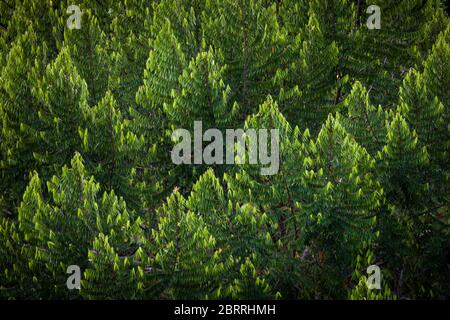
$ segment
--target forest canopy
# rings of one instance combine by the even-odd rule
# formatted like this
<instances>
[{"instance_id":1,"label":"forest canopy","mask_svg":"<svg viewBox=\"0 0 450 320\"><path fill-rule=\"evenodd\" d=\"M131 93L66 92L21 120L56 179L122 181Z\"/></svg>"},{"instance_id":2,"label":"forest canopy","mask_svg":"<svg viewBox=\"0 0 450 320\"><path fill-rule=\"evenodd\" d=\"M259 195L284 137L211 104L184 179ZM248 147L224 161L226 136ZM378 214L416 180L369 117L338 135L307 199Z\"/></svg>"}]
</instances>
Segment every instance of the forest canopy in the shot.
<instances>
[{"instance_id":1,"label":"forest canopy","mask_svg":"<svg viewBox=\"0 0 450 320\"><path fill-rule=\"evenodd\" d=\"M450 289L450 24L444 1L436 0L103 0L1 0L0 9L0 299L449 299ZM225 161L196 161L195 123L226 142L227 128L256 133L268 153L255 153L260 159L277 161L277 171L263 175L268 163L239 161L224 155L239 145L218 145L210 155ZM177 143L173 134L180 129L194 141L177 164L171 159ZM381 272L378 287L369 287L370 269ZM71 287L71 272L80 271L80 282ZM278 134L263 136L264 130Z\"/></svg>"}]
</instances>

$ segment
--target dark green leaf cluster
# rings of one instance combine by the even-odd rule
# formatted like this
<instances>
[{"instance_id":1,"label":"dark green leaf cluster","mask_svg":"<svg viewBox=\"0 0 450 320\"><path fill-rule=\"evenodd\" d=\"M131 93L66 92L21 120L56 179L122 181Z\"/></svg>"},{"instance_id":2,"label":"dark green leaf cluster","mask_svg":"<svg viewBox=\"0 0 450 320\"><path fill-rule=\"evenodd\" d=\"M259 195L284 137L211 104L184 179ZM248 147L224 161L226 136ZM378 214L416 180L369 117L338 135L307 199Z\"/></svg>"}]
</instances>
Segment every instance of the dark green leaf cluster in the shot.
<instances>
[{"instance_id":1,"label":"dark green leaf cluster","mask_svg":"<svg viewBox=\"0 0 450 320\"><path fill-rule=\"evenodd\" d=\"M450 25L442 0L397 0L175 0L77 1L81 14L81 29L67 27L69 0L3 0L0 5L0 298L15 299L449 299L450 287ZM276 175L261 175L262 164L196 164L176 165L171 161L172 135L180 127L194 134L194 121L202 121L204 131L213 128L225 134L226 129L279 129L279 166ZM381 290L368 290L366 269L373 264L382 268ZM67 268L73 264L81 268L81 289L67 289ZM368 5L378 5L381 11L381 30L366 27Z\"/></svg>"}]
</instances>

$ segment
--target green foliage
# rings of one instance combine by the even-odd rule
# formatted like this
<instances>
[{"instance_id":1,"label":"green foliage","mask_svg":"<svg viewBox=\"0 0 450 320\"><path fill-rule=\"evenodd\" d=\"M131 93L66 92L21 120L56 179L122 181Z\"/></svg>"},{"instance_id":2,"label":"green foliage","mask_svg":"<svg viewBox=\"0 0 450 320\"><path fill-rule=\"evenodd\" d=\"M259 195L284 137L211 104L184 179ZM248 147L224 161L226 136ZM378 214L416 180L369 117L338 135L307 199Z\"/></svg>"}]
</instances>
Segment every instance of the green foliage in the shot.
<instances>
[{"instance_id":1,"label":"green foliage","mask_svg":"<svg viewBox=\"0 0 450 320\"><path fill-rule=\"evenodd\" d=\"M393 293L385 279L384 280L385 276L381 274L381 280L384 284L383 288L377 290L373 290L369 289L367 284L368 278L359 270L363 267L373 265L373 252L370 250L366 250L364 254L357 256L356 263L356 269L354 275L355 280L356 278L356 285L349 294L349 300L397 300L398 297ZM363 272L366 270L362 270Z\"/></svg>"},{"instance_id":2,"label":"green foliage","mask_svg":"<svg viewBox=\"0 0 450 320\"><path fill-rule=\"evenodd\" d=\"M187 200L176 190L158 212L160 217L156 228L152 230L152 240L149 249L152 253L150 260L151 270L144 285L144 290L159 298L235 298L242 297L253 298L270 297L271 293L269 286L264 279L269 270L264 262L271 246L266 233L267 216L250 205L240 205L232 200L232 195L226 196L219 180L215 176L212 170L208 170L195 185Z\"/></svg>"},{"instance_id":3,"label":"green foliage","mask_svg":"<svg viewBox=\"0 0 450 320\"><path fill-rule=\"evenodd\" d=\"M444 107L440 102L436 96L432 96L427 92L427 88L422 75L413 69L405 78L403 85L400 89L400 112L405 115L405 117L409 124L415 129L423 144L429 148L439 148L440 133L442 135L442 114Z\"/></svg>"},{"instance_id":4,"label":"green foliage","mask_svg":"<svg viewBox=\"0 0 450 320\"><path fill-rule=\"evenodd\" d=\"M26 0L19 2L15 1L14 5L10 3L10 5L14 7L13 12L4 31L4 37L12 42L16 38L25 33L30 27L34 30L40 42L45 42L49 50L53 59L58 53L58 45L61 41L64 25L63 20L58 18L63 14L65 14L65 7L63 11L59 8L59 4L51 0L44 0L39 2L32 0ZM2 17L4 12L2 9Z\"/></svg>"},{"instance_id":5,"label":"green foliage","mask_svg":"<svg viewBox=\"0 0 450 320\"><path fill-rule=\"evenodd\" d=\"M63 296L67 298L78 296L76 292L67 291L66 285L66 268L70 265L77 265L84 269L88 264L87 255L93 241L98 233L109 235L111 243L115 244L118 250L128 247L138 240L139 234L139 219L133 221L126 208L125 202L112 192L99 196L100 185L91 177L87 176L81 156L77 153L71 162L71 167L64 166L60 176L54 176L47 184L46 192L38 175L34 174L25 192L20 206L17 224L8 223L6 219L2 221L2 250L10 260L5 261L7 266L2 273L2 293L8 293L4 290L10 287L17 297L35 297L52 298ZM19 238L26 244L18 248ZM16 253L12 250L20 250Z\"/></svg>"},{"instance_id":6,"label":"green foliage","mask_svg":"<svg viewBox=\"0 0 450 320\"><path fill-rule=\"evenodd\" d=\"M78 128L83 124L83 112L88 107L87 103L88 93L86 82L80 76L70 57L68 48L63 48L56 59L52 63L47 66L42 80L38 80L32 92L39 104L38 116L39 120L37 124L36 133L39 148L34 154L37 160L47 166L61 166L67 163L81 144L78 134Z\"/></svg>"},{"instance_id":7,"label":"green foliage","mask_svg":"<svg viewBox=\"0 0 450 320\"><path fill-rule=\"evenodd\" d=\"M335 282L332 290L342 290L337 282L348 274L349 267L360 242L370 240L373 236L373 226L376 220L375 211L380 204L383 194L383 190L375 175L375 162L365 149L358 145L342 126L339 114L334 118L330 116L322 128L317 139L311 147L312 151L310 160L313 164L313 168L307 174L307 181L309 194L304 204L300 203L306 217L305 236L312 250L317 252L320 258L319 265L323 265L327 273L324 273L325 281Z\"/></svg>"},{"instance_id":8,"label":"green foliage","mask_svg":"<svg viewBox=\"0 0 450 320\"><path fill-rule=\"evenodd\" d=\"M348 116L343 120L343 124L347 131L354 137L357 142L369 152L373 157L385 145L386 129L385 123L387 119L387 115L380 106L376 107L370 104L369 99L369 95L366 89L357 81L353 86L351 93L347 97L343 104Z\"/></svg>"},{"instance_id":9,"label":"green foliage","mask_svg":"<svg viewBox=\"0 0 450 320\"><path fill-rule=\"evenodd\" d=\"M185 199L178 193L174 193L160 211L160 217L157 228L153 233L155 241L155 250L154 267L160 275L158 280L161 286L166 287L160 294L169 298L181 298L185 297L200 298L212 291L211 284L215 284L216 274L222 271L223 266L220 262L220 252L215 248L216 240L208 229L208 225L204 222L202 217L187 209Z\"/></svg>"},{"instance_id":10,"label":"green foliage","mask_svg":"<svg viewBox=\"0 0 450 320\"><path fill-rule=\"evenodd\" d=\"M109 54L106 47L106 36L100 27L96 17L89 11L83 13L83 31L76 29L65 29L64 38L64 42L67 46L73 64L76 68L81 78L86 81L89 94L88 103L92 106L98 103L106 92L108 85L108 79L110 67Z\"/></svg>"},{"instance_id":11,"label":"green foliage","mask_svg":"<svg viewBox=\"0 0 450 320\"><path fill-rule=\"evenodd\" d=\"M446 107L445 112L446 116L445 120L448 120L448 106L450 103L450 96L447 89L449 84L448 74L444 71L449 69L448 68L450 64L450 27L447 26L447 29L443 32L440 35L433 47L430 54L424 63L424 80L432 94L438 98Z\"/></svg>"},{"instance_id":12,"label":"green foliage","mask_svg":"<svg viewBox=\"0 0 450 320\"><path fill-rule=\"evenodd\" d=\"M154 34L158 34L160 30L164 28L165 24L169 22L176 37L180 43L181 50L182 50L188 61L196 56L201 49L202 45L202 27L203 21L201 20L203 11L207 2L204 0L175 0L173 1L161 1L154 6L153 18L150 27Z\"/></svg>"},{"instance_id":13,"label":"green foliage","mask_svg":"<svg viewBox=\"0 0 450 320\"><path fill-rule=\"evenodd\" d=\"M267 94L273 93L272 80L276 70L276 61L282 54L286 36L278 24L275 4L268 6L265 1L257 0L248 0L240 1L227 0L223 1L207 1L203 16L202 26L205 34L205 42L220 50L224 56L224 62L227 67L224 77L226 83L230 85L233 97L240 107L240 118L243 119L256 110L258 105L263 102Z\"/></svg>"},{"instance_id":14,"label":"green foliage","mask_svg":"<svg viewBox=\"0 0 450 320\"><path fill-rule=\"evenodd\" d=\"M164 110L168 117L170 122L177 128L193 129L194 121L202 121L204 128L225 128L231 124L233 113L229 101L230 87L225 85L222 78L225 68L221 66L221 57L210 50L207 52L200 52L190 63L188 68L183 70L183 72L179 79L179 85L182 90L173 92L173 104L166 104Z\"/></svg>"},{"instance_id":15,"label":"green foliage","mask_svg":"<svg viewBox=\"0 0 450 320\"><path fill-rule=\"evenodd\" d=\"M42 73L47 59L46 45L40 46L35 32L30 27L23 35L19 36L13 44L7 56L1 75L0 100L1 129L0 150L0 163L2 183L1 187L0 206L4 206L3 210L11 213L16 210L13 206L17 206L28 181L28 171L32 168L38 168L32 153L37 149L35 132L38 119L38 104L31 91L33 84Z\"/></svg>"},{"instance_id":16,"label":"green foliage","mask_svg":"<svg viewBox=\"0 0 450 320\"><path fill-rule=\"evenodd\" d=\"M169 178L169 172L172 168L169 154L171 145L169 128L170 124L164 111L164 106L173 104L173 91L180 90L178 80L186 64L186 60L179 43L172 30L171 24L168 20L152 42L152 48L149 54L143 76L143 84L136 93L136 109L130 110L137 132L145 138L145 150L147 154L142 160L142 174L153 196L148 200L149 206L154 207L159 205L161 200L170 192L173 182Z\"/></svg>"},{"instance_id":17,"label":"green foliage","mask_svg":"<svg viewBox=\"0 0 450 320\"><path fill-rule=\"evenodd\" d=\"M124 115L128 114L130 106L136 108L135 96L139 88L143 83L143 74L149 54L151 33L150 28L154 1L129 0L124 2L116 2L116 12L125 13L118 15L111 15L114 17L110 25L110 40L108 43L108 49L111 53L109 75L109 89L113 92Z\"/></svg>"},{"instance_id":18,"label":"green foliage","mask_svg":"<svg viewBox=\"0 0 450 320\"><path fill-rule=\"evenodd\" d=\"M449 265L450 239L449 193L450 171L450 28L441 0L380 0L366 1L344 0L236 0L80 1L81 30L67 27L69 1L3 0L0 5L0 298L14 299L448 299L450 291ZM254 131L258 142L256 150L245 149L245 163L175 165L171 159L173 130L185 129L192 133L195 121L202 121L203 130L218 129L224 137L227 129L242 129L248 147ZM69 265L81 267L81 290L69 290L66 285ZM381 267L381 290L367 288L367 268L372 265ZM367 28L368 5L378 5L381 10L381 30ZM265 176L261 154L276 156L275 143L279 148L276 174ZM223 145L223 150L241 151L239 144ZM258 164L247 161L256 154ZM261 129L268 130L268 137L259 134Z\"/></svg>"},{"instance_id":19,"label":"green foliage","mask_svg":"<svg viewBox=\"0 0 450 320\"><path fill-rule=\"evenodd\" d=\"M311 15L308 22L295 38L295 41L290 48L292 56L291 61L283 70L278 70L274 81L281 87L278 99L281 105L280 109L285 114L289 121L302 127L306 127L315 133L320 129L320 125L327 117L328 113L332 111L336 95L336 87L337 81L335 76L335 72L338 62L338 49L335 43L328 44L325 39L319 23L315 15Z\"/></svg>"},{"instance_id":20,"label":"green foliage","mask_svg":"<svg viewBox=\"0 0 450 320\"><path fill-rule=\"evenodd\" d=\"M411 205L410 201L421 201L419 195L424 191L426 187L420 178L422 170L429 160L426 148L419 145L417 135L415 131L411 131L402 115L397 114L391 122L387 126L387 142L379 156L383 162L382 166L383 174L388 181L389 190L387 190L388 196L393 198L398 203L402 203L405 205Z\"/></svg>"},{"instance_id":21,"label":"green foliage","mask_svg":"<svg viewBox=\"0 0 450 320\"><path fill-rule=\"evenodd\" d=\"M125 199L128 205L133 208L139 207L139 195L136 188L132 187L136 185L136 171L138 164L138 160L142 154L141 150L144 144L144 137L138 137L132 131L132 122L123 118L111 93L108 91L101 101L92 109L88 109L85 115L85 129L80 129L80 136L83 141L83 151L92 173L97 179L105 190L110 191L114 190Z\"/></svg>"}]
</instances>

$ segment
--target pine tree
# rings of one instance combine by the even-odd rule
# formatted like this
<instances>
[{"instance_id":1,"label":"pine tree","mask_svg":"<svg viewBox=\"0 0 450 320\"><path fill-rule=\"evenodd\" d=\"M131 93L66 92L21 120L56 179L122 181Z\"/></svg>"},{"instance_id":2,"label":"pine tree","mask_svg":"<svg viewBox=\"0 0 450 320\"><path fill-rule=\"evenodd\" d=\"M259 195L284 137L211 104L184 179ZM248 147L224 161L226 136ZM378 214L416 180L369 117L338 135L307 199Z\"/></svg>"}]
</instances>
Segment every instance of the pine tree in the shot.
<instances>
[{"instance_id":1,"label":"pine tree","mask_svg":"<svg viewBox=\"0 0 450 320\"><path fill-rule=\"evenodd\" d=\"M370 104L369 98L369 94L366 89L362 86L360 82L356 82L353 86L351 93L348 95L343 103L343 107L347 114L347 115L343 120L343 124L347 132L351 134L359 144L367 150L371 156L375 156L385 144L386 130L385 123L387 119L387 115L384 111L381 106L376 107Z\"/></svg>"},{"instance_id":2,"label":"pine tree","mask_svg":"<svg viewBox=\"0 0 450 320\"><path fill-rule=\"evenodd\" d=\"M445 16L437 1L428 1L422 5L422 1L416 0L390 1L356 1L344 0L322 1L311 1L309 6L310 14L314 14L323 28L322 32L328 44L335 42L339 51L339 57L336 72L336 77L344 82L337 87L336 103L341 102L349 92L351 88L347 85L345 80L346 76L359 81L372 92L372 100L375 105L380 104L389 109L395 107L397 90L389 90L394 87L398 88L401 84L401 79L407 69L414 66L427 51L438 35L446 25ZM370 17L365 11L372 5L379 6L381 14L381 29L370 30L365 22ZM425 42L429 45L417 45Z\"/></svg>"},{"instance_id":3,"label":"pine tree","mask_svg":"<svg viewBox=\"0 0 450 320\"><path fill-rule=\"evenodd\" d=\"M312 157L313 169L308 173L307 182L309 194L304 202L299 204L304 212L305 219L304 226L305 241L313 252L319 256L319 263L328 275L322 280L325 287L331 285L334 294L340 296L342 288L337 284L343 281L350 267L351 262L359 243L370 240L373 236L373 227L376 220L376 210L381 204L383 190L375 175L375 161L364 148L357 144L341 125L341 117L338 113L335 118L330 115L312 146Z\"/></svg>"},{"instance_id":4,"label":"pine tree","mask_svg":"<svg viewBox=\"0 0 450 320\"><path fill-rule=\"evenodd\" d=\"M231 297L235 299L241 298L246 299L268 299L280 296L277 294L273 295L272 290L270 286L267 282L265 278L258 274L258 270L255 267L250 258L247 258L241 266L240 271L240 277L235 279L233 285L228 289L231 293Z\"/></svg>"},{"instance_id":5,"label":"pine tree","mask_svg":"<svg viewBox=\"0 0 450 320\"><path fill-rule=\"evenodd\" d=\"M442 115L440 120L438 120L438 126L437 130L439 135L432 143L439 145L440 153L435 155L441 169L446 177L442 186L446 189L445 185L447 184L450 178L450 168L448 159L450 152L450 128L448 124L450 123L450 99L449 90L450 86L448 74L444 71L450 66L450 27L448 27L439 37L430 54L424 63L423 80L427 88L430 99L437 98L442 104ZM448 196L446 202L448 203Z\"/></svg>"},{"instance_id":6,"label":"pine tree","mask_svg":"<svg viewBox=\"0 0 450 320\"><path fill-rule=\"evenodd\" d=\"M161 133L160 130L164 130L168 128L167 121L162 110L165 104L169 105L173 100L172 95L172 91L178 89L178 78L181 74L183 69L186 64L184 55L177 39L173 34L171 26L169 22L167 22L154 41L147 61L147 65L144 74L144 84L140 87L136 97L138 104L138 108L134 114L137 122L141 127L141 131L146 137L151 138ZM147 119L153 119L149 124ZM157 123L158 127L153 128Z\"/></svg>"},{"instance_id":7,"label":"pine tree","mask_svg":"<svg viewBox=\"0 0 450 320\"><path fill-rule=\"evenodd\" d=\"M276 61L282 55L285 41L285 35L280 29L276 15L276 4L268 6L264 0L247 0L239 2L231 0L218 2L208 1L203 16L202 28L204 32L206 45L211 45L214 49L222 51L224 58L224 64L228 67L224 77L225 83L229 84L232 90L231 97L240 105L240 118L243 120L255 110L268 94L274 94L272 79L276 71Z\"/></svg>"},{"instance_id":8,"label":"pine tree","mask_svg":"<svg viewBox=\"0 0 450 320\"><path fill-rule=\"evenodd\" d=\"M239 203L245 203L253 207L267 217L269 222L266 237L271 244L268 248L270 256L277 257L266 261L267 254L262 255L260 263L267 265L270 272L267 278L274 292L283 292L283 298L296 298L299 293L294 287L302 285L306 277L300 270L299 261L305 246L301 224L302 219L298 204L303 198L305 193L303 175L311 166L308 147L310 137L307 129L302 135L298 127L292 128L278 109L277 103L269 96L266 101L261 105L258 113L248 118L245 125L245 130L274 129L279 130L279 157L280 161L277 174L269 176L261 176L261 169L266 166L260 163L257 165L248 163L251 151L246 154L247 162L238 166L237 172L230 171L226 176L228 187L233 198ZM267 140L267 150L271 150L270 144ZM264 141L260 147L265 149ZM282 288L293 288L288 290Z\"/></svg>"},{"instance_id":9,"label":"pine tree","mask_svg":"<svg viewBox=\"0 0 450 320\"><path fill-rule=\"evenodd\" d=\"M284 69L278 70L274 82L281 87L278 99L280 104L280 109L285 115L289 121L303 128L308 128L314 134L320 130L320 125L327 117L329 113L333 111L333 106L335 102L337 82L335 76L335 72L338 62L338 49L335 43L328 44L325 39L318 21L312 13L309 18L309 22L296 37L295 41L290 48L291 54L290 62Z\"/></svg>"},{"instance_id":10,"label":"pine tree","mask_svg":"<svg viewBox=\"0 0 450 320\"><path fill-rule=\"evenodd\" d=\"M374 265L378 265L378 263L374 264L374 256L372 250L366 248L365 250L361 250L361 254L357 254L356 264L356 268L353 276L356 280L356 284L349 294L349 300L397 300L397 296L393 293L389 286L386 274L381 274L380 284L381 288L380 289L374 288L369 288L367 284L368 278L364 275L363 275L366 271L368 266Z\"/></svg>"},{"instance_id":11,"label":"pine tree","mask_svg":"<svg viewBox=\"0 0 450 320\"><path fill-rule=\"evenodd\" d=\"M426 180L431 196L427 198L427 202L428 209L433 216L438 215L438 211L448 204L448 196L446 191L448 182L448 144L449 138L447 108L439 99L445 99L445 76L440 75L436 68L436 63L445 64L445 59L449 60L450 55L447 53L446 59L444 40L446 36L444 32L439 39L438 43L430 54L429 58L424 62L425 68L423 73L414 70L405 78L403 86L400 91L400 103L399 110L405 118L408 123L416 132L418 136L420 146L426 147L429 155L429 164L423 170L422 174ZM438 84L435 80L435 77L441 77L442 81ZM434 72L437 72L434 77L429 76Z\"/></svg>"},{"instance_id":12,"label":"pine tree","mask_svg":"<svg viewBox=\"0 0 450 320\"><path fill-rule=\"evenodd\" d=\"M118 195L124 198L130 208L139 209L140 205L137 182L135 177L138 164L138 160L142 155L142 147L144 143L143 137L137 137L132 130L132 122L123 118L122 114L118 109L116 102L112 94L108 91L99 103L91 109L87 109L84 120L85 124L84 130L80 128L80 136L83 141L84 158L85 158L92 174L107 192L114 190Z\"/></svg>"},{"instance_id":13,"label":"pine tree","mask_svg":"<svg viewBox=\"0 0 450 320\"><path fill-rule=\"evenodd\" d=\"M152 32L156 34L162 29L164 28L166 23L170 22L174 35L178 39L182 51L188 61L195 57L201 51L203 44L202 34L203 28L202 14L206 6L206 0L177 0L173 1L163 0L154 6L154 12L151 27Z\"/></svg>"},{"instance_id":14,"label":"pine tree","mask_svg":"<svg viewBox=\"0 0 450 320\"><path fill-rule=\"evenodd\" d=\"M179 86L181 90L173 92L173 104L166 103L164 110L171 125L177 128L193 129L194 121L202 121L203 128L217 128L221 129L226 128L232 124L232 118L234 113L229 96L231 90L229 86L225 85L222 77L225 69L221 64L221 57L210 49L209 51L199 53L196 58L191 61L187 69L184 69L179 79Z\"/></svg>"},{"instance_id":15,"label":"pine tree","mask_svg":"<svg viewBox=\"0 0 450 320\"><path fill-rule=\"evenodd\" d=\"M52 166L61 166L69 162L75 151L80 149L81 145L81 141L78 135L78 130L83 121L83 112L87 107L87 101L88 93L86 83L79 75L77 70L71 60L68 49L63 48L57 58L52 63L48 65L41 81L40 79L32 90L34 95L39 103L39 121L36 134L39 140L39 148L34 154L38 161L45 165L50 172L54 170Z\"/></svg>"},{"instance_id":16,"label":"pine tree","mask_svg":"<svg viewBox=\"0 0 450 320\"><path fill-rule=\"evenodd\" d=\"M450 95L448 89L450 85L448 75L445 70L448 70L450 62L450 27L447 26L446 30L441 33L424 63L424 73L423 71L424 80L432 95L438 98L444 105L446 107L444 113L445 119L448 123L449 115Z\"/></svg>"},{"instance_id":17,"label":"pine tree","mask_svg":"<svg viewBox=\"0 0 450 320\"><path fill-rule=\"evenodd\" d=\"M30 27L23 35L19 36L13 44L6 59L6 63L1 73L0 102L0 116L2 121L1 128L0 148L1 152L0 165L2 178L0 204L3 210L11 215L19 201L28 181L28 173L31 168L37 169L38 165L33 156L37 141L34 135L36 129L38 104L31 91L36 78L41 76L45 67L47 57L47 53L45 45L40 46L35 32Z\"/></svg>"},{"instance_id":18,"label":"pine tree","mask_svg":"<svg viewBox=\"0 0 450 320\"><path fill-rule=\"evenodd\" d=\"M164 105L164 112L170 126L170 132L182 128L190 131L191 135L194 136L194 121L201 121L203 130L214 129L220 130L223 135L226 128L232 128L237 121L238 107L236 103L232 104L230 100L230 87L223 82L223 74L225 69L222 65L222 58L220 53L215 53L210 47L209 51L202 51L193 59L188 66L179 77L179 91L174 90L172 95L173 103ZM191 163L194 165L175 168L170 174L181 178L174 182L178 185L190 185L206 170L206 166L194 164L194 154L191 154Z\"/></svg>"},{"instance_id":19,"label":"pine tree","mask_svg":"<svg viewBox=\"0 0 450 320\"><path fill-rule=\"evenodd\" d=\"M378 156L384 161L381 165L383 170L382 174L387 181L385 184L387 197L395 203L405 206L414 206L413 201L421 201L421 196L426 187L425 183L421 177L421 172L425 165L428 164L429 156L426 147L421 147L418 143L417 132L411 131L405 120L401 115L397 114L387 126L387 142Z\"/></svg>"},{"instance_id":20,"label":"pine tree","mask_svg":"<svg viewBox=\"0 0 450 320\"><path fill-rule=\"evenodd\" d=\"M70 29L66 28L64 34L64 42L68 49L72 63L76 68L81 78L85 80L89 94L88 101L89 105L93 106L98 103L105 94L108 87L108 81L110 66L111 62L107 50L107 41L105 33L100 28L97 18L88 10L84 10L82 17L82 29Z\"/></svg>"},{"instance_id":21,"label":"pine tree","mask_svg":"<svg viewBox=\"0 0 450 320\"><path fill-rule=\"evenodd\" d=\"M116 98L124 116L129 113L129 107L136 109L136 102L135 97L139 88L143 83L143 74L150 49L150 39L153 38L151 29L152 14L155 1L147 1L131 0L133 1L117 2L117 12L126 14L115 15L111 23L109 36L108 49L112 52L110 57L111 63L109 71L109 88L113 93Z\"/></svg>"},{"instance_id":22,"label":"pine tree","mask_svg":"<svg viewBox=\"0 0 450 320\"><path fill-rule=\"evenodd\" d=\"M298 128L293 129L279 111L276 103L270 97L261 105L258 113L247 119L245 129L252 129L256 130L269 128L278 129L280 138L279 148L281 163L277 174L272 176L263 176L259 174L263 164L256 165L248 163L248 158L251 153L247 154L247 164L240 165L238 170L234 175L228 174L229 187L237 201L244 203L253 203L259 207L262 212L268 213L270 218L279 228L273 236L274 242L280 240L285 244L285 249L295 256L300 249L300 219L296 202L300 200L304 191L302 183L303 168L298 172L298 164L300 163L305 166L304 171L309 167L307 144L309 140L309 134L306 130L302 136Z\"/></svg>"},{"instance_id":23,"label":"pine tree","mask_svg":"<svg viewBox=\"0 0 450 320\"><path fill-rule=\"evenodd\" d=\"M397 1L391 0L387 1L361 2L357 17L358 27L354 33L350 34L350 44L349 49L351 58L346 66L348 73L357 78L365 87L369 88L374 105L382 104L385 109L394 109L398 91L390 89L400 87L402 78L409 68L419 62L429 49L431 44L421 46L420 44L433 43L446 24L446 19L437 1L429 1L409 0ZM364 12L369 5L377 5L380 9L381 29L370 30L366 25L366 21L370 16Z\"/></svg>"},{"instance_id":24,"label":"pine tree","mask_svg":"<svg viewBox=\"0 0 450 320\"><path fill-rule=\"evenodd\" d=\"M243 257L240 261L242 264L246 258L256 255L262 259L268 252L271 248L267 243L268 232L271 231L271 225L267 215L249 202L239 201L237 195L230 191L226 195L222 183L218 178L217 179L211 168L202 175L194 185L190 194L186 202L188 209L201 217L209 227L217 242L217 246L221 248L226 253L237 258ZM232 186L227 178L226 180L226 186L228 190L232 190Z\"/></svg>"},{"instance_id":25,"label":"pine tree","mask_svg":"<svg viewBox=\"0 0 450 320\"><path fill-rule=\"evenodd\" d=\"M406 276L404 281L409 284L407 295L415 297L438 297L444 295L445 287L437 283L446 283L446 274L441 271L446 268L445 256L437 252L445 252L449 246L448 237L448 221L441 204L435 207L431 203L436 199L430 191L430 183L425 180L430 159L426 147L420 145L416 132L410 130L405 120L401 115L397 114L388 126L387 144L380 154L383 183L386 189L386 196L390 203L390 212L381 225L391 224L387 229L384 225L383 237L386 241L398 241L402 245L394 246L394 250L386 251L384 256L391 270L401 270ZM426 266L431 258L436 264ZM414 273L414 280L409 277ZM400 240L398 234L402 235Z\"/></svg>"},{"instance_id":26,"label":"pine tree","mask_svg":"<svg viewBox=\"0 0 450 320\"><path fill-rule=\"evenodd\" d=\"M23 201L20 206L17 226L2 222L2 237L7 237L9 241L2 242L2 249L14 256L16 255L10 250L17 246L16 241L23 239L28 244L20 249L20 258L9 263L13 266L1 275L6 277L2 284L18 281L19 285L18 290L29 288L23 292L19 291L15 293L19 297L33 295L37 297L76 297L78 293L74 293L66 289L66 268L70 265L78 265L83 271L87 266L87 254L95 237L101 233L109 236L110 240L119 249L140 239L130 238L133 234L138 237L140 219L133 220L127 211L125 202L115 196L114 192L106 193L99 197L100 185L91 177L87 176L81 156L77 153L71 162L71 167L63 166L61 176L54 176L47 184L47 193L43 189L41 180L35 172L24 194Z\"/></svg>"},{"instance_id":27,"label":"pine tree","mask_svg":"<svg viewBox=\"0 0 450 320\"><path fill-rule=\"evenodd\" d=\"M89 264L83 275L83 279L81 283L81 296L88 299L137 299L146 297L143 291L145 274L151 272L152 268L148 266L143 268L141 266L149 265L148 258L144 253L142 249L145 245L146 241L138 228L126 232L126 239L136 241L137 245L128 246L121 244L117 245L108 235L101 233L96 237L88 254Z\"/></svg>"},{"instance_id":28,"label":"pine tree","mask_svg":"<svg viewBox=\"0 0 450 320\"><path fill-rule=\"evenodd\" d=\"M278 16L281 21L281 25L285 28L288 33L289 38L295 43L295 38L298 34L300 30L304 28L304 26L308 24L309 17L308 13L309 9L309 1L305 0L287 0L279 2L278 7Z\"/></svg>"},{"instance_id":29,"label":"pine tree","mask_svg":"<svg viewBox=\"0 0 450 320\"><path fill-rule=\"evenodd\" d=\"M153 236L155 245L153 267L158 276L155 290L160 289L158 296L172 298L206 298L205 294L212 294L218 282L211 281L224 270L224 265L220 262L221 254L216 245L216 240L209 230L207 225L202 218L186 208L186 200L176 191L159 210L160 217L157 228L153 232Z\"/></svg>"},{"instance_id":30,"label":"pine tree","mask_svg":"<svg viewBox=\"0 0 450 320\"><path fill-rule=\"evenodd\" d=\"M428 91L422 75L414 69L405 78L403 85L400 89L400 102L399 111L405 118L410 126L415 130L418 135L420 142L430 150L434 154L439 151L441 145L438 141L442 139L442 115L444 108L436 96L433 97Z\"/></svg>"},{"instance_id":31,"label":"pine tree","mask_svg":"<svg viewBox=\"0 0 450 320\"><path fill-rule=\"evenodd\" d=\"M192 291L192 287L204 287L204 297L217 298L245 297L249 298L273 296L266 279L270 277L270 269L267 264L267 258L273 248L266 224L270 222L265 215L250 204L239 204L232 195L225 195L220 181L210 169L199 178L186 201L176 190L162 207L160 222L157 229L153 231L158 250L155 261L158 265L164 263L161 267L162 271L179 266L179 270L169 275L174 279L163 281L175 286L171 289L177 291L182 289L180 298L189 293L183 290L190 290L189 297L198 295ZM203 267L193 270L191 262L194 258L204 262L195 263ZM175 256L164 254L160 251L167 247L170 252L174 251ZM191 223L199 225L191 231ZM254 272L248 274L248 268L252 268ZM196 249L199 246L208 246L202 249ZM167 276L164 273L158 277ZM198 232L192 236L191 232ZM197 254L191 257L192 252ZM176 259L171 261L166 259Z\"/></svg>"},{"instance_id":32,"label":"pine tree","mask_svg":"<svg viewBox=\"0 0 450 320\"><path fill-rule=\"evenodd\" d=\"M45 42L49 50L50 57L55 58L58 53L58 45L61 41L63 32L64 25L61 16L65 14L66 6L62 11L59 7L59 3L51 0L46 0L39 2L32 0L24 0L26 1L16 2L14 6L14 11L11 16L5 32L7 37L11 41L23 34L31 27L34 31L41 43Z\"/></svg>"},{"instance_id":33,"label":"pine tree","mask_svg":"<svg viewBox=\"0 0 450 320\"><path fill-rule=\"evenodd\" d=\"M164 111L164 106L173 103L173 90L179 90L178 78L181 74L186 63L184 55L177 39L173 34L171 26L168 21L153 42L144 73L144 80L136 95L137 108L130 110L137 129L137 133L143 135L146 142L145 149L149 153L142 161L142 170L141 174L149 187L153 199L149 199L149 206L153 206L155 202L159 203L168 193L173 183L170 179L168 173L171 168L170 153L170 125Z\"/></svg>"},{"instance_id":34,"label":"pine tree","mask_svg":"<svg viewBox=\"0 0 450 320\"><path fill-rule=\"evenodd\" d=\"M6 29L7 25L7 22L10 20L6 18L10 18L14 12L14 0L8 0L3 2L2 1L1 7L3 15L2 16L1 25L3 29Z\"/></svg>"}]
</instances>

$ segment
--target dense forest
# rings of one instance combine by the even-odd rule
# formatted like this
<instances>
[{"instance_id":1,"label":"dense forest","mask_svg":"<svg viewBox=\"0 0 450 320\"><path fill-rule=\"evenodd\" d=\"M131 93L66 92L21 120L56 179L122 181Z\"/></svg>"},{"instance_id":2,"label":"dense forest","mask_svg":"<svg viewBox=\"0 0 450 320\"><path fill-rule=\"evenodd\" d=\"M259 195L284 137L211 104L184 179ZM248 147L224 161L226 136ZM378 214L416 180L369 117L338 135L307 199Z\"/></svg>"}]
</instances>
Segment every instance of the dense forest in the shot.
<instances>
[{"instance_id":1,"label":"dense forest","mask_svg":"<svg viewBox=\"0 0 450 320\"><path fill-rule=\"evenodd\" d=\"M450 289L450 25L445 0L163 0L1 0L0 11L0 299L449 299ZM279 133L279 168L275 175L261 175L262 163L175 164L171 158L175 129L183 128L193 133L195 121L201 121L205 129L277 129ZM368 287L370 265L379 268L382 277L379 288ZM80 287L68 288L71 265L81 269Z\"/></svg>"}]
</instances>

